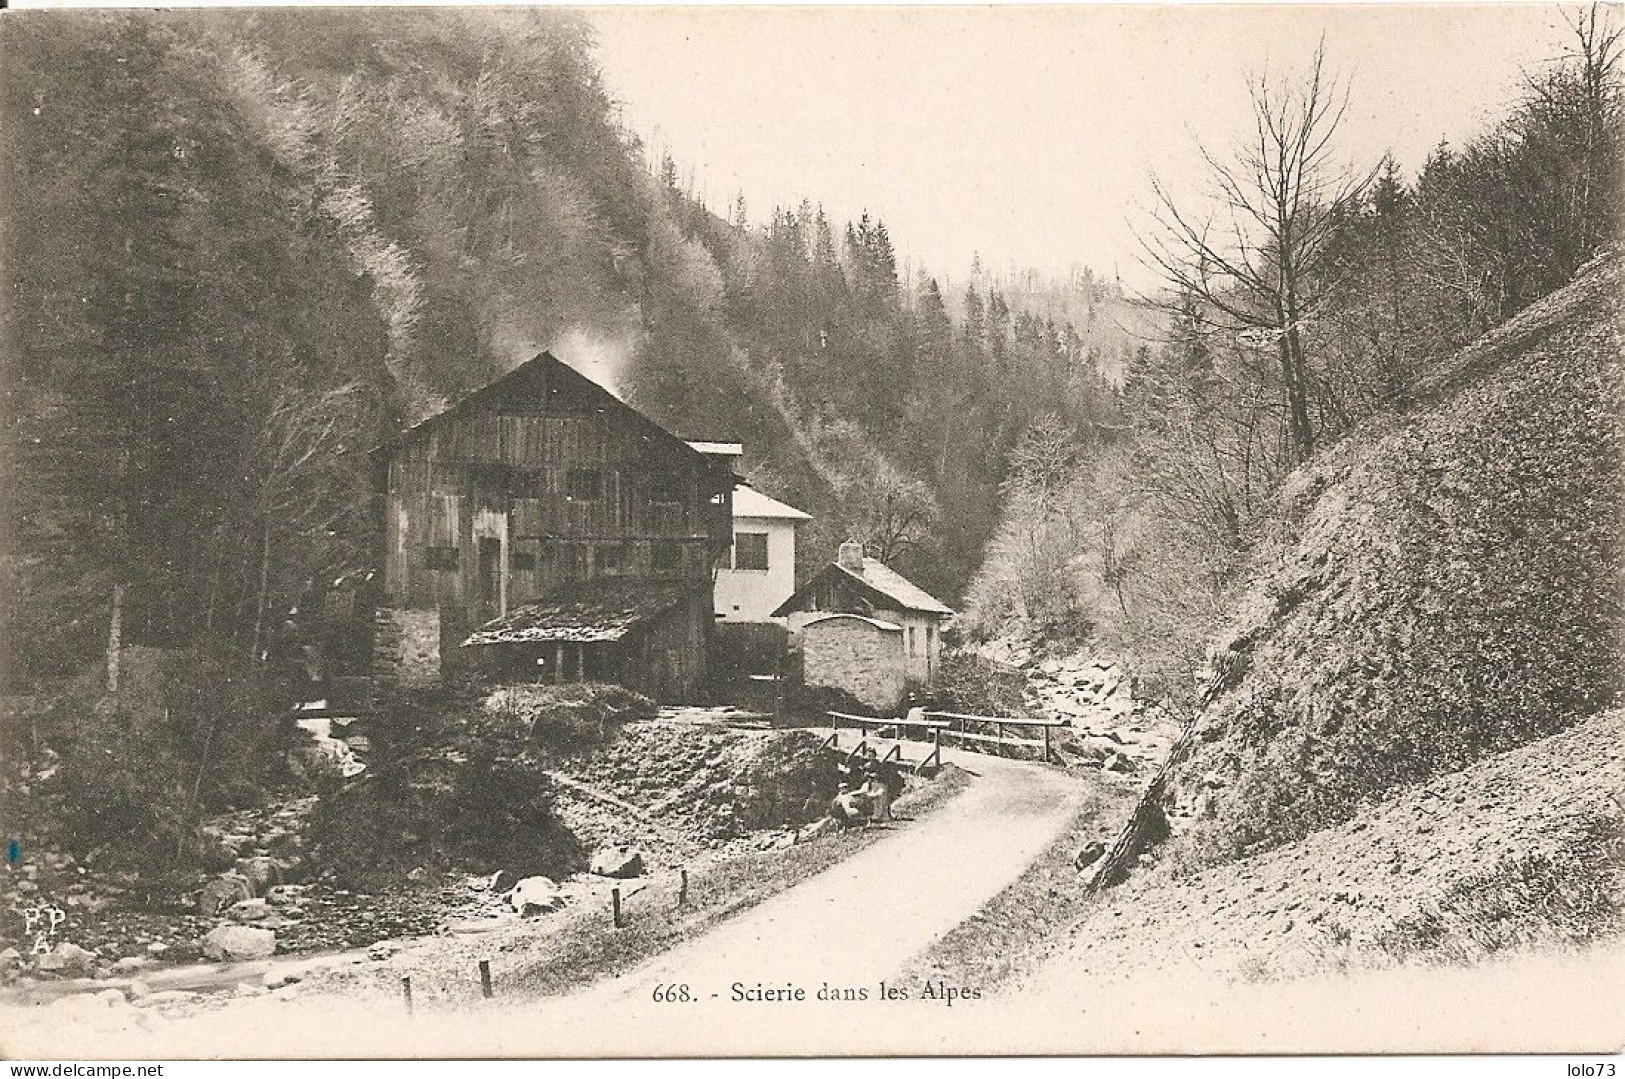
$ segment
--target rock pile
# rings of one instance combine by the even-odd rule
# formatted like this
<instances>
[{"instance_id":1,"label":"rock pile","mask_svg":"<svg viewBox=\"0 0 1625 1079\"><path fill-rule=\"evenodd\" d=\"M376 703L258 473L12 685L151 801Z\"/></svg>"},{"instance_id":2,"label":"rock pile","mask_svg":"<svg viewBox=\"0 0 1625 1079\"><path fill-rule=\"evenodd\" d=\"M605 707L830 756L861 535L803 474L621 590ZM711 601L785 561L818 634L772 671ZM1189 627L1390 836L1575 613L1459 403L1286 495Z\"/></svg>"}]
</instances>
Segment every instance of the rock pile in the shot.
<instances>
[{"instance_id":1,"label":"rock pile","mask_svg":"<svg viewBox=\"0 0 1625 1079\"><path fill-rule=\"evenodd\" d=\"M838 782L832 758L820 749L818 738L804 731L742 731L717 724L674 720L627 725L618 740L578 763L573 772L584 783L613 792L663 829L702 847L714 848L760 831L778 830L820 818ZM647 832L647 825L623 819L628 815L593 806L584 811L597 818L624 818L602 821L601 829L583 819L588 833L603 843L636 846L639 831ZM561 799L561 816L576 812Z\"/></svg>"},{"instance_id":2,"label":"rock pile","mask_svg":"<svg viewBox=\"0 0 1625 1079\"><path fill-rule=\"evenodd\" d=\"M980 650L988 660L1020 670L1028 682L1023 702L1031 714L1068 721L1069 727L1052 743L1064 764L1144 779L1161 765L1178 734L1177 725L1154 705L1136 698L1133 676L1112 661L1081 653L1059 656L1035 656L1029 647L996 641Z\"/></svg>"}]
</instances>

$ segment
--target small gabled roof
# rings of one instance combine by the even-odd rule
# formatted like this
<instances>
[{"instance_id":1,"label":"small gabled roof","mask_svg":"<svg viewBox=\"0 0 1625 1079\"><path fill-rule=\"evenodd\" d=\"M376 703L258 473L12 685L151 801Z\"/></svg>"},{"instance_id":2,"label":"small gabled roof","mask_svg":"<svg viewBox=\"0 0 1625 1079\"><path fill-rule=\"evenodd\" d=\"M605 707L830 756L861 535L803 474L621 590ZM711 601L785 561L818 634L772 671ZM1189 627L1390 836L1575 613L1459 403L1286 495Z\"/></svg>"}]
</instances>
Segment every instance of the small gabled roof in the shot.
<instances>
[{"instance_id":1,"label":"small gabled roof","mask_svg":"<svg viewBox=\"0 0 1625 1079\"><path fill-rule=\"evenodd\" d=\"M764 518L794 520L811 520L811 515L766 495L742 481L736 483L733 495L733 516L737 518Z\"/></svg>"},{"instance_id":2,"label":"small gabled roof","mask_svg":"<svg viewBox=\"0 0 1625 1079\"><path fill-rule=\"evenodd\" d=\"M772 613L772 617L783 617L794 611L811 609L805 605L808 598L821 583L836 575L846 582L854 583L880 606L893 606L906 610L949 616L955 614L953 610L894 570L875 559L865 557L861 573L848 568L836 561L827 565Z\"/></svg>"},{"instance_id":3,"label":"small gabled roof","mask_svg":"<svg viewBox=\"0 0 1625 1079\"><path fill-rule=\"evenodd\" d=\"M695 581L613 577L599 577L567 585L540 600L514 608L510 612L479 627L461 645L467 647L500 644L564 642L589 643L620 640L640 624L670 611L703 587Z\"/></svg>"}]
</instances>

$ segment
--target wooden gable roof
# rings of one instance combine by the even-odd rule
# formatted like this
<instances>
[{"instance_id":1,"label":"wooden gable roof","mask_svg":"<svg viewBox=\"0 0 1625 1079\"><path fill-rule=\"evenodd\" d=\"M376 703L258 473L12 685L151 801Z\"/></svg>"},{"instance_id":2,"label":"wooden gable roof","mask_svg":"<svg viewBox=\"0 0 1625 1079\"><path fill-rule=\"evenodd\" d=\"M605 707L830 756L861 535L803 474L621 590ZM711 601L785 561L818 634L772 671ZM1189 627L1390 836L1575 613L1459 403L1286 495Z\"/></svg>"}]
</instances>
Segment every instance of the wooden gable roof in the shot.
<instances>
[{"instance_id":1,"label":"wooden gable roof","mask_svg":"<svg viewBox=\"0 0 1625 1079\"><path fill-rule=\"evenodd\" d=\"M862 572L856 572L836 562L827 565L771 613L773 617L784 617L793 612L814 609L808 605L823 583L833 583L862 597L876 609L898 609L933 614L945 617L952 616L954 611L894 570L874 559L865 558Z\"/></svg>"},{"instance_id":2,"label":"wooden gable roof","mask_svg":"<svg viewBox=\"0 0 1625 1079\"><path fill-rule=\"evenodd\" d=\"M419 439L454 417L475 409L489 407L512 412L545 412L560 396L581 398L598 410L617 413L628 419L675 453L688 456L710 465L710 458L551 353L546 350L488 383L464 395L444 408L405 428L371 452L375 455L386 455L402 445Z\"/></svg>"}]
</instances>

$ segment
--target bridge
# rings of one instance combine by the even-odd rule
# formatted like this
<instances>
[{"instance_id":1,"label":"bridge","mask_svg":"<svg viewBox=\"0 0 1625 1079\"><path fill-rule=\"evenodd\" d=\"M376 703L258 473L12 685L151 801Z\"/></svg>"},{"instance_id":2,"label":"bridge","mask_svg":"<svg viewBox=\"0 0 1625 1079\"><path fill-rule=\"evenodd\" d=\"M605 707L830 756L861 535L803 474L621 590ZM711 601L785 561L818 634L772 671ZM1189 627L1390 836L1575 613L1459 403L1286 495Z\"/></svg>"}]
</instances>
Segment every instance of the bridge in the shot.
<instances>
[{"instance_id":1,"label":"bridge","mask_svg":"<svg viewBox=\"0 0 1625 1079\"><path fill-rule=\"evenodd\" d=\"M892 760L919 773L940 768L942 748L946 745L998 756L1024 756L1048 763L1053 760L1050 729L1068 725L1064 720L990 716L912 709L906 716L897 718L866 716L834 711L825 713L831 719L830 732L823 745L845 755L848 760L858 756L872 756L881 761Z\"/></svg>"}]
</instances>

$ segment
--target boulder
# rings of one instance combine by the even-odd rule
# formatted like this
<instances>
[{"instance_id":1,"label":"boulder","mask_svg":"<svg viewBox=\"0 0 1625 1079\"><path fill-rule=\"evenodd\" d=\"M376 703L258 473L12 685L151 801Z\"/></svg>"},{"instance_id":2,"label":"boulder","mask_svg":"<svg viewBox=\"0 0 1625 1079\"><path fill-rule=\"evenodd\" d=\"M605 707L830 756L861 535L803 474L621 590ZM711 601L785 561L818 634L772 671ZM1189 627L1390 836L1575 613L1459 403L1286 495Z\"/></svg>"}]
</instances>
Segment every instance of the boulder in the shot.
<instances>
[{"instance_id":1,"label":"boulder","mask_svg":"<svg viewBox=\"0 0 1625 1079\"><path fill-rule=\"evenodd\" d=\"M519 881L504 897L515 912L522 916L528 916L533 913L548 913L561 908L564 904L558 885L548 877L534 876Z\"/></svg>"},{"instance_id":2,"label":"boulder","mask_svg":"<svg viewBox=\"0 0 1625 1079\"><path fill-rule=\"evenodd\" d=\"M278 884L268 889L264 898L271 904L277 906L286 906L298 904L304 900L308 891L309 885L285 884Z\"/></svg>"},{"instance_id":3,"label":"boulder","mask_svg":"<svg viewBox=\"0 0 1625 1079\"><path fill-rule=\"evenodd\" d=\"M237 922L257 922L268 918L275 912L265 898L253 898L240 901L229 908L228 915Z\"/></svg>"},{"instance_id":4,"label":"boulder","mask_svg":"<svg viewBox=\"0 0 1625 1079\"><path fill-rule=\"evenodd\" d=\"M94 964L95 953L67 941L55 946L48 952L39 955L34 963L37 971L77 975L89 972Z\"/></svg>"},{"instance_id":5,"label":"boulder","mask_svg":"<svg viewBox=\"0 0 1625 1079\"><path fill-rule=\"evenodd\" d=\"M221 836L221 844L233 852L234 857L241 857L244 851L252 849L255 838L252 833L232 833Z\"/></svg>"},{"instance_id":6,"label":"boulder","mask_svg":"<svg viewBox=\"0 0 1625 1079\"><path fill-rule=\"evenodd\" d=\"M201 939L202 953L211 960L247 960L267 958L276 952L276 934L270 930L242 925L221 925L212 930Z\"/></svg>"},{"instance_id":7,"label":"boulder","mask_svg":"<svg viewBox=\"0 0 1625 1079\"><path fill-rule=\"evenodd\" d=\"M56 999L48 1006L55 1020L62 1023L89 1023L101 1028L128 1004L123 994L115 989L96 993L74 993Z\"/></svg>"},{"instance_id":8,"label":"boulder","mask_svg":"<svg viewBox=\"0 0 1625 1079\"><path fill-rule=\"evenodd\" d=\"M1104 770L1122 774L1129 774L1137 770L1133 760L1123 754L1113 754L1105 760L1102 766Z\"/></svg>"},{"instance_id":9,"label":"boulder","mask_svg":"<svg viewBox=\"0 0 1625 1079\"><path fill-rule=\"evenodd\" d=\"M590 872L596 875L613 878L624 879L641 876L644 871L644 860L641 853L630 848L617 846L602 848L593 854L590 864Z\"/></svg>"},{"instance_id":10,"label":"boulder","mask_svg":"<svg viewBox=\"0 0 1625 1079\"><path fill-rule=\"evenodd\" d=\"M236 873L246 881L253 896L262 896L272 887L283 882L283 868L279 861L268 856L261 855L237 859L234 868Z\"/></svg>"},{"instance_id":11,"label":"boulder","mask_svg":"<svg viewBox=\"0 0 1625 1079\"><path fill-rule=\"evenodd\" d=\"M126 956L116 961L112 968L115 974L128 976L136 973L153 965L155 961L147 956Z\"/></svg>"},{"instance_id":12,"label":"boulder","mask_svg":"<svg viewBox=\"0 0 1625 1079\"><path fill-rule=\"evenodd\" d=\"M1113 754L1099 746L1087 743L1069 745L1068 749L1081 759L1098 764Z\"/></svg>"},{"instance_id":13,"label":"boulder","mask_svg":"<svg viewBox=\"0 0 1625 1079\"><path fill-rule=\"evenodd\" d=\"M1098 841L1092 841L1079 850L1074 860L1074 867L1081 871L1091 865L1105 854L1105 845Z\"/></svg>"},{"instance_id":14,"label":"boulder","mask_svg":"<svg viewBox=\"0 0 1625 1079\"><path fill-rule=\"evenodd\" d=\"M205 884L198 895L197 906L200 913L206 916L212 916L240 901L253 898L253 892L247 879L241 875L234 872L224 873Z\"/></svg>"}]
</instances>

